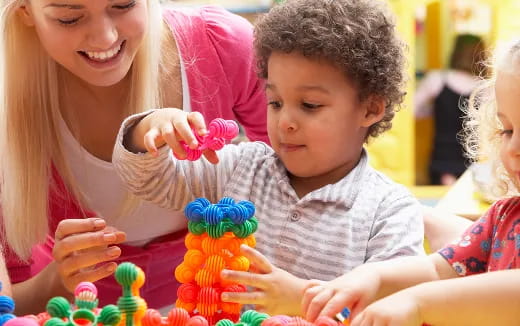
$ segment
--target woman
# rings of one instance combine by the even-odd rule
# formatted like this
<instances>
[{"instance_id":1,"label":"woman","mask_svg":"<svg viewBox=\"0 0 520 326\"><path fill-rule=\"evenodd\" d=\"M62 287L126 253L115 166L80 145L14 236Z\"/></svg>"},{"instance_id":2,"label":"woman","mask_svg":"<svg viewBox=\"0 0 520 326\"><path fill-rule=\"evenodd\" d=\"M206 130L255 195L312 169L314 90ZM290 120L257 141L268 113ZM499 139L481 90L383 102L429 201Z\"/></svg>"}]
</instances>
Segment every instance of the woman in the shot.
<instances>
[{"instance_id":1,"label":"woman","mask_svg":"<svg viewBox=\"0 0 520 326\"><path fill-rule=\"evenodd\" d=\"M256 78L251 50L252 28L245 20L216 7L186 10L162 8L157 0L1 0L2 93L0 138L2 149L2 206L6 240L10 246L7 266L13 282L13 296L17 302L17 314L41 312L50 296L70 294L79 281L97 281L102 303L115 302L121 291L111 276L117 261L132 261L143 267L148 280L140 292L152 308L174 303L177 284L173 277L174 266L183 258L186 223L182 213L164 210L147 202L140 203L128 195L113 170L111 154L118 128L125 116L157 107L170 107L203 112L208 120L218 117L239 120L250 139L265 140L265 101L262 84Z\"/></svg>"}]
</instances>

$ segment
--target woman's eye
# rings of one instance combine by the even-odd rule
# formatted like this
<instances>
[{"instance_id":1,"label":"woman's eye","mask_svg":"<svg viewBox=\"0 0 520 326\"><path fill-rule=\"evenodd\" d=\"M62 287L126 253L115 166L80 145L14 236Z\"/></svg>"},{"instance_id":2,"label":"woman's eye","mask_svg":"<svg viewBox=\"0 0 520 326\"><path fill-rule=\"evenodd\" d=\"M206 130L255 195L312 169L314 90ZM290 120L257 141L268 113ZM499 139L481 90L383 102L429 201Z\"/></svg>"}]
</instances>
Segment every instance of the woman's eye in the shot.
<instances>
[{"instance_id":1,"label":"woman's eye","mask_svg":"<svg viewBox=\"0 0 520 326\"><path fill-rule=\"evenodd\" d=\"M123 5L115 5L113 6L114 8L124 10L129 9L135 6L136 5L136 1L131 1L130 3Z\"/></svg>"},{"instance_id":2,"label":"woman's eye","mask_svg":"<svg viewBox=\"0 0 520 326\"><path fill-rule=\"evenodd\" d=\"M509 136L513 134L513 130L511 129L504 129L500 131L500 135L503 136Z\"/></svg>"},{"instance_id":3,"label":"woman's eye","mask_svg":"<svg viewBox=\"0 0 520 326\"><path fill-rule=\"evenodd\" d=\"M81 17L77 17L79 18L67 19L57 19L58 22L63 25L69 26L73 25L78 22Z\"/></svg>"}]
</instances>

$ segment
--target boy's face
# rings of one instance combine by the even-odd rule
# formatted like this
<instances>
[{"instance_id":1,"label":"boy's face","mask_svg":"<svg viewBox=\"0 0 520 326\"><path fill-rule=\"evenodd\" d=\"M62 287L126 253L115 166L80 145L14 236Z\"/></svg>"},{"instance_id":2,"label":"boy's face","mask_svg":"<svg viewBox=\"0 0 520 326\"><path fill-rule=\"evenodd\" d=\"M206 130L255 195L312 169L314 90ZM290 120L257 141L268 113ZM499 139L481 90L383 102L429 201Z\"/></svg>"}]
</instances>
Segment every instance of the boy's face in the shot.
<instances>
[{"instance_id":1,"label":"boy's face","mask_svg":"<svg viewBox=\"0 0 520 326\"><path fill-rule=\"evenodd\" d=\"M501 160L509 175L514 185L520 190L520 109L520 77L504 73L498 72L495 88L498 118L502 125L502 130L500 130L501 140L500 150Z\"/></svg>"},{"instance_id":2,"label":"boy's face","mask_svg":"<svg viewBox=\"0 0 520 326\"><path fill-rule=\"evenodd\" d=\"M357 89L352 82L348 80L340 70L323 60L309 59L298 53L279 53L275 52L269 58L266 90L268 102L268 133L272 146L283 162L290 174L292 183L305 182L310 191L338 181L343 177L357 164L368 127L374 122L367 121L366 104L359 101Z\"/></svg>"}]
</instances>

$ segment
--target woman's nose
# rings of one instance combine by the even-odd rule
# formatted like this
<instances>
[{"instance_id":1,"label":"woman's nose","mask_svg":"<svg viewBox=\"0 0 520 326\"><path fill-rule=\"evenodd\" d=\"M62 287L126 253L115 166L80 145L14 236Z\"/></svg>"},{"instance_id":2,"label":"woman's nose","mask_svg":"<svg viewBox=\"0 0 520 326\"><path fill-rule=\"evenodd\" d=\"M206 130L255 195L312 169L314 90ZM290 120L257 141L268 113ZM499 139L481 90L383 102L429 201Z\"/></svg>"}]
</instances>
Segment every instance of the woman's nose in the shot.
<instances>
[{"instance_id":1,"label":"woman's nose","mask_svg":"<svg viewBox=\"0 0 520 326\"><path fill-rule=\"evenodd\" d=\"M119 37L117 28L115 23L111 17L104 16L92 21L89 32L88 39L88 45L94 50L98 50L102 51L111 49L115 44Z\"/></svg>"}]
</instances>

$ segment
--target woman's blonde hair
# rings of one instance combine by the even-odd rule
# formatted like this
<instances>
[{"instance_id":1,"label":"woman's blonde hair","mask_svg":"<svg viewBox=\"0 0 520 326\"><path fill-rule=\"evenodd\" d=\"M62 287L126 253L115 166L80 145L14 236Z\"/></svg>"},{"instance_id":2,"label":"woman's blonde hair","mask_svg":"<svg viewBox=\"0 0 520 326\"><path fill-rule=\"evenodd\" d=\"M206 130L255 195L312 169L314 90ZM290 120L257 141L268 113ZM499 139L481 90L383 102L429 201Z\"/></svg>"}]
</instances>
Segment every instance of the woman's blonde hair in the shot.
<instances>
[{"instance_id":1,"label":"woman's blonde hair","mask_svg":"<svg viewBox=\"0 0 520 326\"><path fill-rule=\"evenodd\" d=\"M520 40L503 45L497 47L489 65L492 75L487 79L483 79L470 97L468 104L464 126L465 148L468 156L473 162L486 161L492 166L493 179L489 187L492 196L497 198L505 196L516 195L518 191L511 181L511 179L502 163L500 158L501 138L501 132L503 127L497 116L497 110L495 94L495 85L498 72L503 73L512 74L520 76Z\"/></svg>"},{"instance_id":2,"label":"woman's blonde hair","mask_svg":"<svg viewBox=\"0 0 520 326\"><path fill-rule=\"evenodd\" d=\"M17 9L24 4L24 0L1 0L0 15L0 144L2 150L0 171L1 181L1 199L4 227L4 240L23 260L29 257L32 246L43 241L48 233L49 217L49 196L55 186L52 176L52 165L56 168L72 195L82 201L81 195L64 160L58 125L60 117L59 104L60 90L58 86L61 66L51 59L43 48L34 29L25 25L17 14ZM149 13L148 22L148 31L129 72L130 84L127 114L137 113L153 107L160 107L160 93L157 86L159 79L163 22L161 18L161 6L159 0L147 0Z\"/></svg>"}]
</instances>

